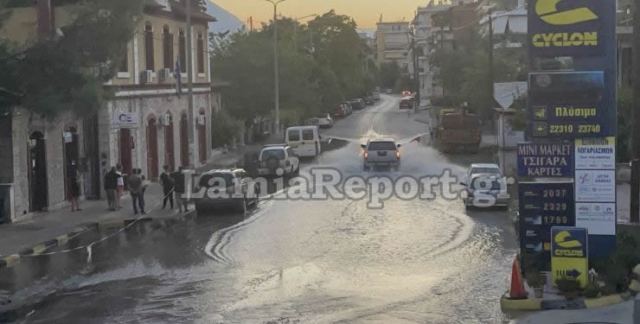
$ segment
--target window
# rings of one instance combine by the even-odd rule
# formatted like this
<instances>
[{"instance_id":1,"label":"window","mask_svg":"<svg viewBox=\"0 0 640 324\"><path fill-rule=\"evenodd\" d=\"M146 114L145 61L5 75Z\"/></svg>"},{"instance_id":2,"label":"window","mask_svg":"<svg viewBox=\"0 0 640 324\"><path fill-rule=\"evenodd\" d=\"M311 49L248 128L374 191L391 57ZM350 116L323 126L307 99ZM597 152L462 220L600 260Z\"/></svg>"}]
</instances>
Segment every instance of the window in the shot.
<instances>
[{"instance_id":1,"label":"window","mask_svg":"<svg viewBox=\"0 0 640 324\"><path fill-rule=\"evenodd\" d=\"M288 133L288 137L289 141L299 141L300 139L300 131L298 130L290 130Z\"/></svg>"},{"instance_id":2,"label":"window","mask_svg":"<svg viewBox=\"0 0 640 324\"><path fill-rule=\"evenodd\" d=\"M168 26L164 26L163 31L163 48L164 64L164 68L172 69L174 66L174 53L173 34L171 34Z\"/></svg>"},{"instance_id":3,"label":"window","mask_svg":"<svg viewBox=\"0 0 640 324\"><path fill-rule=\"evenodd\" d=\"M181 70L182 73L186 73L186 66L187 68L186 59L186 39L185 32L184 30L180 30L179 35L179 59Z\"/></svg>"},{"instance_id":4,"label":"window","mask_svg":"<svg viewBox=\"0 0 640 324\"><path fill-rule=\"evenodd\" d=\"M205 73L204 62L205 55L204 40L202 33L198 33L197 40L197 72L200 73Z\"/></svg>"},{"instance_id":5,"label":"window","mask_svg":"<svg viewBox=\"0 0 640 324\"><path fill-rule=\"evenodd\" d=\"M128 73L129 71L128 52L127 48L125 48L125 51L121 60L120 64L118 68L118 72L123 73Z\"/></svg>"},{"instance_id":6,"label":"window","mask_svg":"<svg viewBox=\"0 0 640 324\"><path fill-rule=\"evenodd\" d=\"M146 70L151 70L151 71L155 70L154 53L154 46L153 29L151 23L146 23L144 36L145 38L145 46Z\"/></svg>"},{"instance_id":7,"label":"window","mask_svg":"<svg viewBox=\"0 0 640 324\"><path fill-rule=\"evenodd\" d=\"M303 140L309 141L310 140L314 140L314 130L310 130L311 129L307 130L303 130L302 134L303 138Z\"/></svg>"}]
</instances>

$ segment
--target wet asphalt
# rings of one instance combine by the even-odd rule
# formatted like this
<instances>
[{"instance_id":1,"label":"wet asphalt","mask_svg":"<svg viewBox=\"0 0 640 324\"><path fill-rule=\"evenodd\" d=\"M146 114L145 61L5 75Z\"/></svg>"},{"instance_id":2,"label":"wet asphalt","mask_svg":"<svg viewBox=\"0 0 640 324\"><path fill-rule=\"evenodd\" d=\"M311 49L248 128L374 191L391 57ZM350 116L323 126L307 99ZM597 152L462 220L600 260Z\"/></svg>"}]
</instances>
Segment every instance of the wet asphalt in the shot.
<instances>
[{"instance_id":1,"label":"wet asphalt","mask_svg":"<svg viewBox=\"0 0 640 324\"><path fill-rule=\"evenodd\" d=\"M169 226L141 223L94 246L89 260L85 250L27 259L16 267L0 271L0 299L11 300L10 308L1 306L0 322L31 323L500 323L510 321L500 310L499 298L507 288L510 265L518 249L513 228L508 212L501 210L466 210L459 199L388 199L382 209L370 209L366 200L337 199L303 200L277 199L283 192L276 192L273 197L262 199L256 208L245 214L217 211L186 221L177 221ZM397 178L403 175L418 177L441 174L446 170L461 176L470 162L494 162L489 154L446 156L429 146L428 125L416 120L416 114L397 111L398 98L385 96L381 102L336 123L335 127L322 133L324 138L337 138L331 149L315 160L304 162L303 175L318 167L332 167L344 176L386 176ZM366 139L380 136L396 138L403 142L401 169L397 172L379 170L363 172L360 144ZM94 242L111 232L88 232L72 240L66 248ZM423 140L410 142L418 136Z\"/></svg>"}]
</instances>

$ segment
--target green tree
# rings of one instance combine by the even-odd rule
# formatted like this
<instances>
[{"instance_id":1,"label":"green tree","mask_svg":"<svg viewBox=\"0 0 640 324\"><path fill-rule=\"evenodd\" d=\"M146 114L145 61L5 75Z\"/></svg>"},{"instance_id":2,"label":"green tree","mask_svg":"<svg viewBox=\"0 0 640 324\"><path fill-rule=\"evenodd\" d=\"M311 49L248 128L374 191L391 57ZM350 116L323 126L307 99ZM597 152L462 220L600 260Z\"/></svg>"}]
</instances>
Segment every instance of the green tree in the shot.
<instances>
[{"instance_id":1,"label":"green tree","mask_svg":"<svg viewBox=\"0 0 640 324\"><path fill-rule=\"evenodd\" d=\"M143 7L142 2L123 0L88 0L84 1L69 1L68 9L74 19L71 23L61 28L62 35L39 40L32 44L22 45L0 41L0 68L3 72L0 76L0 110L7 111L14 107L19 106L48 117L53 117L61 112L71 110L81 114L88 114L98 109L109 94L105 92L103 84L114 76L116 69L126 50L127 43L132 37ZM12 7L1 8L3 13L11 14Z\"/></svg>"}]
</instances>

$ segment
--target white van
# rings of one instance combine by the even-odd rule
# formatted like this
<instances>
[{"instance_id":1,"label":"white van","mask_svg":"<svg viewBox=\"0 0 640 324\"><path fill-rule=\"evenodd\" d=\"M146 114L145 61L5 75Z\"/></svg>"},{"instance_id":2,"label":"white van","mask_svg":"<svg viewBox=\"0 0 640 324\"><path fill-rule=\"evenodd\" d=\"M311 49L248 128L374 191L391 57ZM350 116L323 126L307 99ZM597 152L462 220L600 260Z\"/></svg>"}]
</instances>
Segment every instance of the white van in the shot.
<instances>
[{"instance_id":1,"label":"white van","mask_svg":"<svg viewBox=\"0 0 640 324\"><path fill-rule=\"evenodd\" d=\"M291 147L296 155L300 157L317 157L321 152L321 145L320 143L321 139L318 126L295 126L287 129L285 139L286 144Z\"/></svg>"}]
</instances>

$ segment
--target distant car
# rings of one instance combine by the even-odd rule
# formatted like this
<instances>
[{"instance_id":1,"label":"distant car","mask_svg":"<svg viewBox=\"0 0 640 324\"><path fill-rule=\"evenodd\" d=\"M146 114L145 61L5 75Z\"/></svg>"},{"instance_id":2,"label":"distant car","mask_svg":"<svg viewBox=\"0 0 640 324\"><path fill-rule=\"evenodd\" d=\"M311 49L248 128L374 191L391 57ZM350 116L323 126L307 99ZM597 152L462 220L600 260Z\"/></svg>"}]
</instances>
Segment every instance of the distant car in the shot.
<instances>
[{"instance_id":1,"label":"distant car","mask_svg":"<svg viewBox=\"0 0 640 324\"><path fill-rule=\"evenodd\" d=\"M466 208L475 207L508 207L511 198L507 191L507 183L498 164L480 163L470 165L467 174L467 182L463 183L467 196L464 200Z\"/></svg>"},{"instance_id":2,"label":"distant car","mask_svg":"<svg viewBox=\"0 0 640 324\"><path fill-rule=\"evenodd\" d=\"M334 123L334 121L330 114L327 114L327 115L323 117L319 117L311 118L307 120L306 124L312 126L317 126L321 128L329 128L333 127Z\"/></svg>"},{"instance_id":3,"label":"distant car","mask_svg":"<svg viewBox=\"0 0 640 324\"><path fill-rule=\"evenodd\" d=\"M376 167L389 167L398 170L400 166L400 157L401 157L399 149L401 145L396 143L395 140L386 138L387 139L377 139L371 140L366 144L361 145L364 150L364 154L363 169L366 171Z\"/></svg>"},{"instance_id":4,"label":"distant car","mask_svg":"<svg viewBox=\"0 0 640 324\"><path fill-rule=\"evenodd\" d=\"M379 101L381 100L380 93L379 91L374 91L372 94L372 96L375 101Z\"/></svg>"},{"instance_id":5,"label":"distant car","mask_svg":"<svg viewBox=\"0 0 640 324\"><path fill-rule=\"evenodd\" d=\"M351 104L352 103L346 102L342 103L342 104L344 107L347 116L351 115L353 112L353 108Z\"/></svg>"},{"instance_id":6,"label":"distant car","mask_svg":"<svg viewBox=\"0 0 640 324\"><path fill-rule=\"evenodd\" d=\"M393 94L393 90L388 88L388 89L385 90L385 93L388 94Z\"/></svg>"},{"instance_id":7,"label":"distant car","mask_svg":"<svg viewBox=\"0 0 640 324\"><path fill-rule=\"evenodd\" d=\"M366 96L363 100L365 101L366 105L373 105L375 104L375 100L374 100L373 96Z\"/></svg>"},{"instance_id":8,"label":"distant car","mask_svg":"<svg viewBox=\"0 0 640 324\"><path fill-rule=\"evenodd\" d=\"M336 108L333 113L333 117L336 118L343 118L347 116L348 116L348 114L347 109L345 104L339 104Z\"/></svg>"},{"instance_id":9,"label":"distant car","mask_svg":"<svg viewBox=\"0 0 640 324\"><path fill-rule=\"evenodd\" d=\"M354 110L361 110L365 108L366 106L366 105L362 99L354 99L349 102Z\"/></svg>"},{"instance_id":10,"label":"distant car","mask_svg":"<svg viewBox=\"0 0 640 324\"><path fill-rule=\"evenodd\" d=\"M299 173L300 164L299 159L293 151L292 148L285 144L278 144L276 145L268 145L263 147L258 158L258 174L262 176L297 176Z\"/></svg>"},{"instance_id":11,"label":"distant car","mask_svg":"<svg viewBox=\"0 0 640 324\"><path fill-rule=\"evenodd\" d=\"M195 192L204 194L204 196L195 200L195 208L199 213L213 209L222 208L234 208L242 211L246 211L248 207L257 205L258 201L258 190L257 186L249 177L246 171L242 169L223 169L209 171L201 175Z\"/></svg>"},{"instance_id":12,"label":"distant car","mask_svg":"<svg viewBox=\"0 0 640 324\"><path fill-rule=\"evenodd\" d=\"M415 100L413 97L403 97L400 102L399 104L399 108L400 110L407 109L413 109Z\"/></svg>"}]
</instances>

